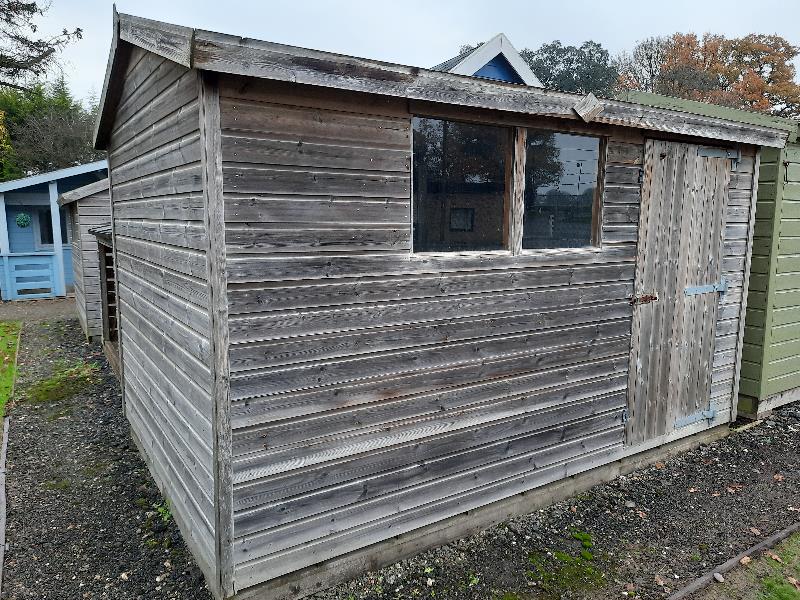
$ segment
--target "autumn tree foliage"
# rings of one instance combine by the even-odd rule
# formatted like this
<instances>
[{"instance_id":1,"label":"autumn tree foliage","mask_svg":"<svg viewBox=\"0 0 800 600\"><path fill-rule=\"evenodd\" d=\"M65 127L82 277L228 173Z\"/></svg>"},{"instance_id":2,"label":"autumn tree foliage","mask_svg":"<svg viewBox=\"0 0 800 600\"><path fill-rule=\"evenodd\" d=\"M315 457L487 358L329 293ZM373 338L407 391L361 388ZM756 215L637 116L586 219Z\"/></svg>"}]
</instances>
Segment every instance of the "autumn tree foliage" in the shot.
<instances>
[{"instance_id":1,"label":"autumn tree foliage","mask_svg":"<svg viewBox=\"0 0 800 600\"><path fill-rule=\"evenodd\" d=\"M668 38L651 38L638 43L632 54L618 56L617 63L620 74L617 84L624 89L635 89L773 114L786 117L800 117L800 86L795 80L796 71L792 61L800 53L800 49L778 35L751 34L740 38L727 38L721 35L708 34L702 35L677 33Z\"/></svg>"}]
</instances>

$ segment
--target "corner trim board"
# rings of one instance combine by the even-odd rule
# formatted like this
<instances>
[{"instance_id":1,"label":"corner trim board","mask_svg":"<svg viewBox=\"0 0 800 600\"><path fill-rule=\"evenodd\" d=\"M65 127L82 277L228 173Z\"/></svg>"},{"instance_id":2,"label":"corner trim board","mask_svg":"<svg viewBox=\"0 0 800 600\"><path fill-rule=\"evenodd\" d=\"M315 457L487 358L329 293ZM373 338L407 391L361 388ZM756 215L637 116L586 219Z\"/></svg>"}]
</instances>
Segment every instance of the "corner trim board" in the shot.
<instances>
[{"instance_id":1,"label":"corner trim board","mask_svg":"<svg viewBox=\"0 0 800 600\"><path fill-rule=\"evenodd\" d=\"M222 598L234 594L232 546L233 540L232 431L230 422L229 343L224 207L219 94L217 78L213 73L198 71L199 101L204 210L207 244L206 253L210 294L209 305L212 353L214 364L210 366L213 375L212 394L214 415L212 420L214 475L216 570L218 579L211 584Z\"/></svg>"}]
</instances>

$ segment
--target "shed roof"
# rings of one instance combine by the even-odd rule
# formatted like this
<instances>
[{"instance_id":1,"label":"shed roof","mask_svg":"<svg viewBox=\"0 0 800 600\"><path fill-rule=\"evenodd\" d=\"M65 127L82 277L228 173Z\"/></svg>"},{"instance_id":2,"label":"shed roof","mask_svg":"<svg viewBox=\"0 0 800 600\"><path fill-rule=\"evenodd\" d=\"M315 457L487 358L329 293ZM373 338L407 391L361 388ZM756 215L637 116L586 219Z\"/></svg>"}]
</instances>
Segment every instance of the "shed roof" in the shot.
<instances>
[{"instance_id":1,"label":"shed roof","mask_svg":"<svg viewBox=\"0 0 800 600\"><path fill-rule=\"evenodd\" d=\"M106 148L121 90L131 46L138 46L188 68L353 91L407 99L541 116L577 120L576 105L585 100L583 96L508 83L301 48L174 25L133 16L114 13L114 33L95 134L95 147ZM784 147L788 133L776 127L742 123L726 119L682 112L613 99L600 99L599 114L592 113L592 120L602 123L725 141L777 147Z\"/></svg>"},{"instance_id":2,"label":"shed roof","mask_svg":"<svg viewBox=\"0 0 800 600\"><path fill-rule=\"evenodd\" d=\"M0 193L20 189L69 177L107 168L107 160L99 161L53 171L19 179L0 183Z\"/></svg>"},{"instance_id":3,"label":"shed roof","mask_svg":"<svg viewBox=\"0 0 800 600\"><path fill-rule=\"evenodd\" d=\"M58 204L62 206L76 201L105 190L108 190L109 186L109 182L108 178L104 178L104 179L97 181L71 191L63 193L58 197Z\"/></svg>"},{"instance_id":4,"label":"shed roof","mask_svg":"<svg viewBox=\"0 0 800 600\"><path fill-rule=\"evenodd\" d=\"M743 123L770 127L788 132L788 141L793 142L797 140L800 123L796 120L788 118L713 104L704 102L633 90L627 90L617 95L618 99L654 107L667 108L678 111L722 118Z\"/></svg>"},{"instance_id":5,"label":"shed roof","mask_svg":"<svg viewBox=\"0 0 800 600\"><path fill-rule=\"evenodd\" d=\"M499 55L505 58L524 84L537 87L542 87L541 83L504 33L499 33L486 42L475 48L461 54L433 67L432 70L474 76L485 66Z\"/></svg>"}]
</instances>

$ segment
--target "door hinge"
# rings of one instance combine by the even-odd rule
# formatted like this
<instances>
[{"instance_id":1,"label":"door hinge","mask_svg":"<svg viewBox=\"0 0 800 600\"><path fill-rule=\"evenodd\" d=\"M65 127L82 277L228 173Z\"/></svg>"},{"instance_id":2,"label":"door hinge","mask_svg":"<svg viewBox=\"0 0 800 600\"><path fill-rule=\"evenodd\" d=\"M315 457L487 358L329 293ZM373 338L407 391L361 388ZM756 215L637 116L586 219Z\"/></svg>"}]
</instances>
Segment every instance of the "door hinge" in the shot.
<instances>
[{"instance_id":1,"label":"door hinge","mask_svg":"<svg viewBox=\"0 0 800 600\"><path fill-rule=\"evenodd\" d=\"M622 421L623 424L627 423L629 419L629 410L626 406L626 408L623 408L621 417Z\"/></svg>"},{"instance_id":2,"label":"door hinge","mask_svg":"<svg viewBox=\"0 0 800 600\"><path fill-rule=\"evenodd\" d=\"M684 293L687 296L707 293L718 292L722 297L728 292L728 283L725 277L722 277L718 283L698 286L690 286L685 288Z\"/></svg>"},{"instance_id":3,"label":"door hinge","mask_svg":"<svg viewBox=\"0 0 800 600\"><path fill-rule=\"evenodd\" d=\"M741 160L741 150L739 147L733 148L725 148L701 146L698 150L698 156L714 158L728 158L731 162L731 170L736 170Z\"/></svg>"},{"instance_id":4,"label":"door hinge","mask_svg":"<svg viewBox=\"0 0 800 600\"><path fill-rule=\"evenodd\" d=\"M679 429L704 420L712 421L716 417L717 413L716 409L706 410L697 412L688 416L676 419L674 428Z\"/></svg>"}]
</instances>

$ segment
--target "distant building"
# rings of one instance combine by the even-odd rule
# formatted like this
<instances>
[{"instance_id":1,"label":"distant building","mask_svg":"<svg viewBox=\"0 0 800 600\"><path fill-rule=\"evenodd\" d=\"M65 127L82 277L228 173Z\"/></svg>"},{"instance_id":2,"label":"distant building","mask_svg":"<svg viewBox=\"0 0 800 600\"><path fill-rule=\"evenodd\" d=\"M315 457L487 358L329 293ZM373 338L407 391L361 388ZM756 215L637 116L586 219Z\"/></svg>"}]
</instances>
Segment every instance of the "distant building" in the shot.
<instances>
[{"instance_id":1,"label":"distant building","mask_svg":"<svg viewBox=\"0 0 800 600\"><path fill-rule=\"evenodd\" d=\"M442 63L433 67L433 70L478 77L537 87L542 87L541 83L507 37L503 33L499 33L488 41L473 49L465 52Z\"/></svg>"},{"instance_id":2,"label":"distant building","mask_svg":"<svg viewBox=\"0 0 800 600\"><path fill-rule=\"evenodd\" d=\"M31 299L64 296L72 288L74 281L71 254L72 229L68 212L59 206L57 200L59 195L107 177L107 160L94 162L16 180L0 183L0 299L5 300Z\"/></svg>"}]
</instances>

